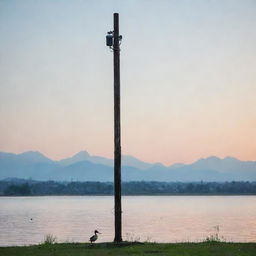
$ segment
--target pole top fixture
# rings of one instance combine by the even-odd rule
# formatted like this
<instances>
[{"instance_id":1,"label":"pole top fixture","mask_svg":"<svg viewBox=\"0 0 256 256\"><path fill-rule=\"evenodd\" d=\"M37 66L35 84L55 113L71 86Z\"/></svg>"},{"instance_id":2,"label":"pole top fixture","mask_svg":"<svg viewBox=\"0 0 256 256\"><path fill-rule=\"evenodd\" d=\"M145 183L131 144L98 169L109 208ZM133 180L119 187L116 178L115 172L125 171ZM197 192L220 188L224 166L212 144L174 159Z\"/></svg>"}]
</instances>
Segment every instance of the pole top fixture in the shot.
<instances>
[{"instance_id":1,"label":"pole top fixture","mask_svg":"<svg viewBox=\"0 0 256 256\"><path fill-rule=\"evenodd\" d=\"M106 46L107 46L112 50L114 50L114 41L117 40L118 40L119 44L120 47L122 39L122 35L119 35L119 25L116 26L118 27L117 31L115 31L115 27L113 31L108 31L106 37ZM114 18L114 28L116 23L117 25L119 22L118 23L119 17L119 13L115 13L113 14ZM119 46L118 48L118 50L120 50ZM114 37L117 36L118 36L118 38Z\"/></svg>"}]
</instances>

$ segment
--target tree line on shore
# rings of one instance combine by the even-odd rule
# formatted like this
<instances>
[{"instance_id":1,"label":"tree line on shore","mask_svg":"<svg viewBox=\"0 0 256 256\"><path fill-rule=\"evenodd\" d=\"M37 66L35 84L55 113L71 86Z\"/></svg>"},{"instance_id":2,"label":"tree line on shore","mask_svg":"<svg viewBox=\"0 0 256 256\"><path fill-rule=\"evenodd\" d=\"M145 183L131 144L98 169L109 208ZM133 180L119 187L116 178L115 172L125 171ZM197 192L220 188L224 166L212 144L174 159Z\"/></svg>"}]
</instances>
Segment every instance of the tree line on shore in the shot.
<instances>
[{"instance_id":1,"label":"tree line on shore","mask_svg":"<svg viewBox=\"0 0 256 256\"><path fill-rule=\"evenodd\" d=\"M231 182L185 182L145 182L143 181L139 182L122 182L122 191L123 195L227 195L256 195L256 182L235 181ZM4 180L0 181L0 196L29 196L52 195L113 195L114 190L113 183L109 182L67 182L45 181L21 180L14 179L16 180Z\"/></svg>"}]
</instances>

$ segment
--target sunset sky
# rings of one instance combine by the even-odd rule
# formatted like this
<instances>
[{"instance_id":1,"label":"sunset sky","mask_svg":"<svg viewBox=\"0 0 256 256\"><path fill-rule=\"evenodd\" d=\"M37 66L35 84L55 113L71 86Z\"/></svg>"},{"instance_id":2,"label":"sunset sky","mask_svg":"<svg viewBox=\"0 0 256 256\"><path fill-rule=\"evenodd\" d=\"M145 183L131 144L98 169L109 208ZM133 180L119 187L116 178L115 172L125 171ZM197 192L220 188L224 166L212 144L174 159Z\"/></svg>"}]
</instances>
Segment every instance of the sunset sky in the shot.
<instances>
[{"instance_id":1,"label":"sunset sky","mask_svg":"<svg viewBox=\"0 0 256 256\"><path fill-rule=\"evenodd\" d=\"M74 154L81 150L86 150L91 154L113 158L113 85L112 54L105 44L106 31L112 30L113 12L120 12L120 33L124 36L121 48L121 82L122 148L123 154L128 154L148 162L161 162L167 165L178 162L189 163L203 157L214 155L220 157L232 156L244 160L256 160L256 0L225 0L221 1L199 0L130 0L126 1L102 0L60 0L0 1L0 151L19 153L31 150L37 150L49 157L57 160Z\"/></svg>"}]
</instances>

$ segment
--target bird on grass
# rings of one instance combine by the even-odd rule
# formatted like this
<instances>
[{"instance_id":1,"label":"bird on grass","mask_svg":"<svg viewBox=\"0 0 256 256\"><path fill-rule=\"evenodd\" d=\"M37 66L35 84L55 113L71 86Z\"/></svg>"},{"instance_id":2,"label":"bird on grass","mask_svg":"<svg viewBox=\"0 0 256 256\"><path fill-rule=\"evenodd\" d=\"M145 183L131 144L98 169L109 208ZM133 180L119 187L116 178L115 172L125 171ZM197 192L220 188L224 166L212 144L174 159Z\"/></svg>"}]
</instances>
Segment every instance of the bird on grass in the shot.
<instances>
[{"instance_id":1,"label":"bird on grass","mask_svg":"<svg viewBox=\"0 0 256 256\"><path fill-rule=\"evenodd\" d=\"M99 231L95 230L94 233L94 235L90 237L89 242L90 240L91 244L97 240L98 238L97 232L99 234L101 234Z\"/></svg>"}]
</instances>

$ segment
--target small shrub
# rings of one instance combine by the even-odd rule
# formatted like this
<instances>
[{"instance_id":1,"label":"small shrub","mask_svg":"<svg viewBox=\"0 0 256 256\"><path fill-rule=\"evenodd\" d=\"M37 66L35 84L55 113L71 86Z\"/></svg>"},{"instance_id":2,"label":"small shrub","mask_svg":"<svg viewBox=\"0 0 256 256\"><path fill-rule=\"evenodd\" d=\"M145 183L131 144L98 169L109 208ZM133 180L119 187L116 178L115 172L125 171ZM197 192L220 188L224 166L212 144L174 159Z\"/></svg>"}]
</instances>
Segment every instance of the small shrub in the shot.
<instances>
[{"instance_id":1,"label":"small shrub","mask_svg":"<svg viewBox=\"0 0 256 256\"><path fill-rule=\"evenodd\" d=\"M218 225L217 225L213 227L215 231L213 235L212 233L209 237L208 235L204 241L207 242L222 242L226 241L224 237L220 237L219 235L219 231L220 229Z\"/></svg>"},{"instance_id":2,"label":"small shrub","mask_svg":"<svg viewBox=\"0 0 256 256\"><path fill-rule=\"evenodd\" d=\"M126 240L129 242L140 242L140 237L139 236L135 237L132 233L126 233Z\"/></svg>"},{"instance_id":3,"label":"small shrub","mask_svg":"<svg viewBox=\"0 0 256 256\"><path fill-rule=\"evenodd\" d=\"M147 236L146 240L143 242L148 243L155 243L152 239L152 237L151 236Z\"/></svg>"},{"instance_id":4,"label":"small shrub","mask_svg":"<svg viewBox=\"0 0 256 256\"><path fill-rule=\"evenodd\" d=\"M43 244L46 245L51 245L56 243L57 241L57 237L51 234L47 234L45 237Z\"/></svg>"}]
</instances>

